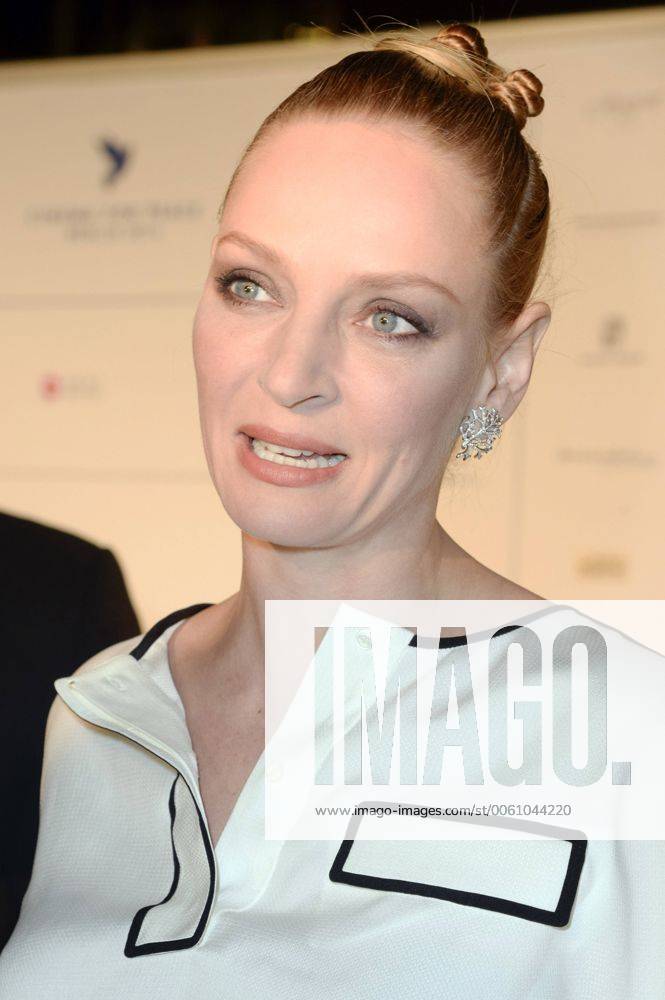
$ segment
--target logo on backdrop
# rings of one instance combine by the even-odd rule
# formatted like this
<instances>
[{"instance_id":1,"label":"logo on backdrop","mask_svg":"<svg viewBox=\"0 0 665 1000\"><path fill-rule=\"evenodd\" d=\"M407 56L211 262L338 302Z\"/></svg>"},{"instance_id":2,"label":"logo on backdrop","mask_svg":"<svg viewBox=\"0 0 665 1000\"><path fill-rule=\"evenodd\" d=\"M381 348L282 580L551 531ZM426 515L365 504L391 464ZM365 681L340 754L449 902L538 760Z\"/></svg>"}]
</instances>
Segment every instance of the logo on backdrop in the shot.
<instances>
[{"instance_id":1,"label":"logo on backdrop","mask_svg":"<svg viewBox=\"0 0 665 1000\"><path fill-rule=\"evenodd\" d=\"M48 402L54 402L64 398L97 398L100 394L100 380L95 374L75 374L49 371L40 376L38 380L38 392L41 398Z\"/></svg>"},{"instance_id":2,"label":"logo on backdrop","mask_svg":"<svg viewBox=\"0 0 665 1000\"><path fill-rule=\"evenodd\" d=\"M113 140L107 138L103 138L98 142L98 147L102 152L106 158L107 172L103 178L102 183L106 185L115 183L120 175L125 169L127 165L129 157L129 148Z\"/></svg>"},{"instance_id":3,"label":"logo on backdrop","mask_svg":"<svg viewBox=\"0 0 665 1000\"><path fill-rule=\"evenodd\" d=\"M634 348L631 343L631 333L627 316L617 313L612 313L602 317L596 331L595 342L590 349L581 351L577 357L582 364L595 367L606 366L620 367L647 364L648 358L643 350Z\"/></svg>"},{"instance_id":4,"label":"logo on backdrop","mask_svg":"<svg viewBox=\"0 0 665 1000\"><path fill-rule=\"evenodd\" d=\"M87 199L76 198L65 201L27 205L23 216L25 227L58 235L63 243L83 245L157 243L169 237L174 229L180 229L202 219L210 209L203 200L196 198L159 197L160 176L145 176L136 169L137 157L135 148L123 140L107 135L96 135L90 142L96 153L90 155L90 165L86 164L91 189ZM137 187L143 192L151 192L150 196L120 197L120 192L128 192ZM187 180L183 179L183 195L187 195ZM168 159L170 150L165 147L162 158Z\"/></svg>"}]
</instances>

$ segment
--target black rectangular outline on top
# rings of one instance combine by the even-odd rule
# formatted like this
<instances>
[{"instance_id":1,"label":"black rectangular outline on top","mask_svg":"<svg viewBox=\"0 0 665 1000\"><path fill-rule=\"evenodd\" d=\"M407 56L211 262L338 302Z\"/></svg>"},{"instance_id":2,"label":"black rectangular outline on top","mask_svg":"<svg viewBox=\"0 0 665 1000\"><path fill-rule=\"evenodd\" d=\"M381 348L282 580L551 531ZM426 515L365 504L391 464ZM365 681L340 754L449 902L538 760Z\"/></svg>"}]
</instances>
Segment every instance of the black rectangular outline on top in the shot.
<instances>
[{"instance_id":1,"label":"black rectangular outline on top","mask_svg":"<svg viewBox=\"0 0 665 1000\"><path fill-rule=\"evenodd\" d=\"M360 887L435 898L459 904L500 913L551 926L564 927L569 923L587 850L587 841L581 834L579 838L566 839L571 846L568 864L557 906L553 911L504 898L450 888L440 885L371 875L345 870L344 865L355 842L353 838L343 840L330 869L329 876L331 881ZM534 832L553 829L539 824L528 824L519 823L517 828L530 829ZM363 802L359 806L385 806L389 803ZM394 807L397 803L390 803Z\"/></svg>"}]
</instances>

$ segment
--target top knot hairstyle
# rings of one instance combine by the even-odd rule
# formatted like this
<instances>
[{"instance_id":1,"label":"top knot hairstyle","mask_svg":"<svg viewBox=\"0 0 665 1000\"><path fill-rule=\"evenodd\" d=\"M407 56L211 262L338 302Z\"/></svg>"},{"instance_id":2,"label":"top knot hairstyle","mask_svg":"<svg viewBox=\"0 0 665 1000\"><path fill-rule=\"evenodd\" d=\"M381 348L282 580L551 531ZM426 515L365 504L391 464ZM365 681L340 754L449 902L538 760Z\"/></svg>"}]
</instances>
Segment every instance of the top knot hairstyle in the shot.
<instances>
[{"instance_id":1,"label":"top knot hairstyle","mask_svg":"<svg viewBox=\"0 0 665 1000\"><path fill-rule=\"evenodd\" d=\"M407 52L446 73L451 79L461 81L474 93L496 98L503 103L513 116L519 129L523 129L528 117L538 115L543 109L542 82L527 69L518 69L508 73L489 58L487 47L478 29L471 25L463 23L455 23L442 28L433 38L425 42L414 41L405 35L389 36L378 41L374 47L375 51L393 50Z\"/></svg>"},{"instance_id":2,"label":"top knot hairstyle","mask_svg":"<svg viewBox=\"0 0 665 1000\"><path fill-rule=\"evenodd\" d=\"M246 157L276 126L307 115L336 119L354 117L381 123L401 122L411 125L445 151L456 150L479 179L485 194L485 215L488 234L487 252L491 278L486 307L487 332L512 324L527 303L537 279L546 243L550 211L548 182L542 170L540 158L521 133L529 117L539 115L544 106L541 81L527 69L504 70L489 58L487 47L478 29L466 23L453 23L443 27L431 39L419 39L417 35L391 34L374 41L372 49L351 53L298 87L266 118L245 151L227 189L218 218Z\"/></svg>"}]
</instances>

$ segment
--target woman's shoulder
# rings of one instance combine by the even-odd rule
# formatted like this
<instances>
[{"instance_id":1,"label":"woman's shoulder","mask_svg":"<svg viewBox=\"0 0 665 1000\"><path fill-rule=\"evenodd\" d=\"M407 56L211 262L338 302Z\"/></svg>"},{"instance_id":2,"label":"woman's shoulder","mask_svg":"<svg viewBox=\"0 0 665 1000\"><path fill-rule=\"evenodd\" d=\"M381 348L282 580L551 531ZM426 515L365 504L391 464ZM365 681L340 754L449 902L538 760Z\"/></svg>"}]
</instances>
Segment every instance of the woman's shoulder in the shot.
<instances>
[{"instance_id":1,"label":"woman's shoulder","mask_svg":"<svg viewBox=\"0 0 665 1000\"><path fill-rule=\"evenodd\" d=\"M54 745L64 746L66 734L73 733L79 729L83 721L74 714L58 692L57 683L65 678L60 678L55 683L53 696L47 716L44 733L44 760L46 760ZM127 655L133 650L144 634L140 633L135 636L119 641L100 650L85 660L68 675L66 679L79 677L104 666L108 662L120 655Z\"/></svg>"},{"instance_id":2,"label":"woman's shoulder","mask_svg":"<svg viewBox=\"0 0 665 1000\"><path fill-rule=\"evenodd\" d=\"M83 662L72 672L71 676L78 676L86 673L104 664L109 660L117 656L129 654L132 650L141 640L145 633L138 633L137 635L117 642L106 647L94 654Z\"/></svg>"},{"instance_id":3,"label":"woman's shoulder","mask_svg":"<svg viewBox=\"0 0 665 1000\"><path fill-rule=\"evenodd\" d=\"M47 756L54 742L58 742L68 729L75 731L82 721L76 717L59 693L56 686L53 692L53 697L47 716L44 735L44 752ZM120 655L128 655L142 638L142 634L137 635L107 646L84 661L69 674L67 678L79 677L105 665L109 661Z\"/></svg>"}]
</instances>

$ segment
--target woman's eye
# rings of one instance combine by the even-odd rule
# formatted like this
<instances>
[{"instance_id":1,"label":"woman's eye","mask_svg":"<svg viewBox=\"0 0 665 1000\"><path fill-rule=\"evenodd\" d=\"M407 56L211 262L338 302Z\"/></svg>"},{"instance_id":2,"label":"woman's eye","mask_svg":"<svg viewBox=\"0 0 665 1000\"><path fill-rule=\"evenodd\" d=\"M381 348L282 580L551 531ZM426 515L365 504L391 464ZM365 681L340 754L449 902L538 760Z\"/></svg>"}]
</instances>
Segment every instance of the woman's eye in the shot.
<instances>
[{"instance_id":1,"label":"woman's eye","mask_svg":"<svg viewBox=\"0 0 665 1000\"><path fill-rule=\"evenodd\" d=\"M409 319L393 308L379 307L373 310L369 317L374 331L388 339L400 340L417 337L421 335L427 335L429 331L426 325L421 321L415 318Z\"/></svg>"},{"instance_id":2,"label":"woman's eye","mask_svg":"<svg viewBox=\"0 0 665 1000\"><path fill-rule=\"evenodd\" d=\"M374 306L374 308L367 318L371 321L373 331L387 341L413 341L424 336L433 336L432 332L425 322L415 315L410 318L400 312L396 307L385 305ZM240 307L273 300L262 285L249 274L234 271L216 276L215 281L222 296L231 306Z\"/></svg>"},{"instance_id":3,"label":"woman's eye","mask_svg":"<svg viewBox=\"0 0 665 1000\"><path fill-rule=\"evenodd\" d=\"M219 290L225 299L232 304L241 306L255 302L266 301L270 298L261 284L250 276L236 273L218 275L215 279ZM265 294L267 298L260 298L261 291Z\"/></svg>"}]
</instances>

